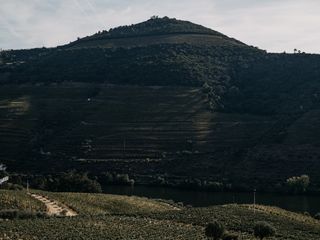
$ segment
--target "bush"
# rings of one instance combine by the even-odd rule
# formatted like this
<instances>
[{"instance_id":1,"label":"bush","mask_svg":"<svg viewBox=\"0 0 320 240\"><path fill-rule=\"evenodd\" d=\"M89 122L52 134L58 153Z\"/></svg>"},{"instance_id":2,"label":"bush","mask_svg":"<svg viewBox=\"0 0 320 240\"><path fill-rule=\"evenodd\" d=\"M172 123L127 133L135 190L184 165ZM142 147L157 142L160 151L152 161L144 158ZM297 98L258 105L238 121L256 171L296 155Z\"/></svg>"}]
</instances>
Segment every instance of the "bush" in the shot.
<instances>
[{"instance_id":1,"label":"bush","mask_svg":"<svg viewBox=\"0 0 320 240\"><path fill-rule=\"evenodd\" d=\"M213 222L208 224L205 229L205 235L209 238L211 238L215 240L220 239L221 239L225 232L225 230L224 226L220 223L216 221Z\"/></svg>"},{"instance_id":2,"label":"bush","mask_svg":"<svg viewBox=\"0 0 320 240\"><path fill-rule=\"evenodd\" d=\"M317 212L314 216L315 219L320 220L320 211L318 214Z\"/></svg>"},{"instance_id":3,"label":"bush","mask_svg":"<svg viewBox=\"0 0 320 240\"><path fill-rule=\"evenodd\" d=\"M239 236L237 234L226 232L223 237L222 239L225 240L238 240Z\"/></svg>"},{"instance_id":4,"label":"bush","mask_svg":"<svg viewBox=\"0 0 320 240\"><path fill-rule=\"evenodd\" d=\"M67 216L68 211L65 209L61 212L62 217L63 216Z\"/></svg>"},{"instance_id":5,"label":"bush","mask_svg":"<svg viewBox=\"0 0 320 240\"><path fill-rule=\"evenodd\" d=\"M134 185L134 179L130 179L128 174L122 174L112 173L106 172L108 173L101 173L103 174L99 176L99 182L100 182L104 185Z\"/></svg>"},{"instance_id":6,"label":"bush","mask_svg":"<svg viewBox=\"0 0 320 240\"><path fill-rule=\"evenodd\" d=\"M254 227L254 233L255 237L259 237L261 240L265 238L274 236L276 231L275 228L268 223L266 222L257 222Z\"/></svg>"},{"instance_id":7,"label":"bush","mask_svg":"<svg viewBox=\"0 0 320 240\"><path fill-rule=\"evenodd\" d=\"M48 216L45 213L39 212L23 211L17 210L1 210L0 213L0 219L24 219L43 218Z\"/></svg>"},{"instance_id":8,"label":"bush","mask_svg":"<svg viewBox=\"0 0 320 240\"><path fill-rule=\"evenodd\" d=\"M51 184L52 189L49 188L49 190L64 192L82 192L97 193L101 193L102 191L101 186L97 181L90 179L86 173L78 173L74 171L70 171L72 172L64 173Z\"/></svg>"},{"instance_id":9,"label":"bush","mask_svg":"<svg viewBox=\"0 0 320 240\"><path fill-rule=\"evenodd\" d=\"M309 212L305 211L307 212L302 213L306 216L310 216L309 217L311 216Z\"/></svg>"},{"instance_id":10,"label":"bush","mask_svg":"<svg viewBox=\"0 0 320 240\"><path fill-rule=\"evenodd\" d=\"M204 188L211 191L222 191L224 187L224 185L223 184L219 182L205 181L203 185Z\"/></svg>"},{"instance_id":11,"label":"bush","mask_svg":"<svg viewBox=\"0 0 320 240\"><path fill-rule=\"evenodd\" d=\"M7 183L3 183L5 184L1 185L1 189L12 190L22 190L24 189L23 186L17 184Z\"/></svg>"},{"instance_id":12,"label":"bush","mask_svg":"<svg viewBox=\"0 0 320 240\"><path fill-rule=\"evenodd\" d=\"M13 219L18 217L18 211L16 210L1 210L0 213L0 219Z\"/></svg>"},{"instance_id":13,"label":"bush","mask_svg":"<svg viewBox=\"0 0 320 240\"><path fill-rule=\"evenodd\" d=\"M28 180L31 188L44 190L54 192L79 192L98 193L102 192L101 184L92 177L90 178L87 173L80 172L74 171L64 172L58 173L54 175L27 175L29 176L23 175L14 175L14 182L18 183L22 183ZM14 190L22 189L22 186L14 185Z\"/></svg>"},{"instance_id":14,"label":"bush","mask_svg":"<svg viewBox=\"0 0 320 240\"><path fill-rule=\"evenodd\" d=\"M286 180L286 185L288 189L288 191L295 194L300 193L304 193L307 189L310 183L310 179L308 175L302 175L298 177L292 177Z\"/></svg>"}]
</instances>

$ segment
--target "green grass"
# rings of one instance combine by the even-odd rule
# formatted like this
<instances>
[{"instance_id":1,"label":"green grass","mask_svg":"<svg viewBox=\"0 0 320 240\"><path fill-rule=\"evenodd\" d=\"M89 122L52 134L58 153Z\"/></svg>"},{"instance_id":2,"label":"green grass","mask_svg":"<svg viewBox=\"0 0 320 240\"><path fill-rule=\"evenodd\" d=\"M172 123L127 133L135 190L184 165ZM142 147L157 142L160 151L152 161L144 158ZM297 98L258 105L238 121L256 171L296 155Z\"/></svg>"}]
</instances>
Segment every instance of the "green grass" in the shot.
<instances>
[{"instance_id":1,"label":"green grass","mask_svg":"<svg viewBox=\"0 0 320 240\"><path fill-rule=\"evenodd\" d=\"M71 218L56 218L2 221L0 225L0 239L22 239L26 240L43 239L98 239L124 239L178 239L206 239L204 235L204 227L209 221L217 220L225 225L228 231L235 233L247 240L253 240L253 227L255 221L267 221L276 228L277 233L273 240L289 240L320 239L320 222L305 215L289 212L275 207L257 206L254 214L252 205L232 205L216 206L205 208L184 208L178 209L158 201L143 198L96 194L56 193L40 192L79 210L79 216ZM10 191L9 195L14 196L16 192Z\"/></svg>"},{"instance_id":2,"label":"green grass","mask_svg":"<svg viewBox=\"0 0 320 240\"><path fill-rule=\"evenodd\" d=\"M43 220L32 220L5 222L0 224L0 239L5 233L10 237L7 239L18 239L20 238L25 240L42 239L64 239L103 240L108 239L112 240L119 239L152 239L156 240L169 239L173 239L177 240L182 239L188 239L192 240L197 239L204 239L201 227L188 225L180 223L176 223L171 221L160 221L146 218L126 217L99 217L91 218L81 217L60 219L54 218Z\"/></svg>"},{"instance_id":3,"label":"green grass","mask_svg":"<svg viewBox=\"0 0 320 240\"><path fill-rule=\"evenodd\" d=\"M0 190L0 211L3 210L11 210L16 209L14 210L37 211L45 211L46 209L44 205L38 201L35 200L28 195L27 195L26 191L18 191L4 190Z\"/></svg>"},{"instance_id":4,"label":"green grass","mask_svg":"<svg viewBox=\"0 0 320 240\"><path fill-rule=\"evenodd\" d=\"M65 204L75 210L81 215L90 215L105 214L109 215L116 214L143 214L161 212L177 209L177 208L167 203L146 198L115 195L99 194L75 193L61 193L43 192L41 191L40 193Z\"/></svg>"},{"instance_id":5,"label":"green grass","mask_svg":"<svg viewBox=\"0 0 320 240\"><path fill-rule=\"evenodd\" d=\"M199 226L205 226L206 223L213 220L217 220L223 223L230 231L238 233L240 235L247 236L243 239L254 239L252 235L254 223L258 221L265 221L270 223L277 229L277 233L275 239L281 240L290 239L294 240L309 239L320 239L320 222L310 217L286 211L278 208L263 206L258 206L256 211L254 214L253 206L249 205L227 205L223 206L217 206L205 208L193 208L173 213L168 213L153 215L153 217L159 220L170 219L177 222Z\"/></svg>"}]
</instances>

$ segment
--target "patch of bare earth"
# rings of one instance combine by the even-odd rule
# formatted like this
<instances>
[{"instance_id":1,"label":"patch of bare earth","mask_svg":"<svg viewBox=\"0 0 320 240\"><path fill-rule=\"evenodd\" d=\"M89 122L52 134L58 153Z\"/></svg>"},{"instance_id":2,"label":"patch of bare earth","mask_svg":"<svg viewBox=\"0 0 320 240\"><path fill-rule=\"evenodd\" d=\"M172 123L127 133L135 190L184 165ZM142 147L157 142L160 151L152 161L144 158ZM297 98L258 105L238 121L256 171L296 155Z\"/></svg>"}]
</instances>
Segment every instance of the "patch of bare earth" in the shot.
<instances>
[{"instance_id":1,"label":"patch of bare earth","mask_svg":"<svg viewBox=\"0 0 320 240\"><path fill-rule=\"evenodd\" d=\"M57 201L49 199L48 197L41 195L33 193L31 193L30 196L39 201L45 204L47 208L47 214L51 216L65 216L72 217L77 215L79 214L67 206Z\"/></svg>"}]
</instances>

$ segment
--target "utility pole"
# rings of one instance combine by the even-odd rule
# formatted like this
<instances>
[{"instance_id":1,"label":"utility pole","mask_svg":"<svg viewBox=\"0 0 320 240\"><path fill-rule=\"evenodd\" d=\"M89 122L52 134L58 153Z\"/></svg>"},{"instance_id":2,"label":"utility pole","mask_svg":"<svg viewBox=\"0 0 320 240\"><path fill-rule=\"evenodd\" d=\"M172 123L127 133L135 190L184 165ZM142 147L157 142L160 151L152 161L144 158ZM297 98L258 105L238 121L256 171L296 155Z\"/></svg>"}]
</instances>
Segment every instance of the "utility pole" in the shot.
<instances>
[{"instance_id":1,"label":"utility pole","mask_svg":"<svg viewBox=\"0 0 320 240\"><path fill-rule=\"evenodd\" d=\"M123 143L123 155L125 158L126 146L126 139L124 136Z\"/></svg>"},{"instance_id":2,"label":"utility pole","mask_svg":"<svg viewBox=\"0 0 320 240\"><path fill-rule=\"evenodd\" d=\"M29 195L29 182L27 178L27 186L26 184L27 190L27 195ZM31 206L31 202L30 198L28 198L29 200L28 199L29 205L29 210L31 213L32 209Z\"/></svg>"},{"instance_id":3,"label":"utility pole","mask_svg":"<svg viewBox=\"0 0 320 240\"><path fill-rule=\"evenodd\" d=\"M253 200L254 210L254 214L255 216L256 208L256 189L254 189L253 194Z\"/></svg>"}]
</instances>

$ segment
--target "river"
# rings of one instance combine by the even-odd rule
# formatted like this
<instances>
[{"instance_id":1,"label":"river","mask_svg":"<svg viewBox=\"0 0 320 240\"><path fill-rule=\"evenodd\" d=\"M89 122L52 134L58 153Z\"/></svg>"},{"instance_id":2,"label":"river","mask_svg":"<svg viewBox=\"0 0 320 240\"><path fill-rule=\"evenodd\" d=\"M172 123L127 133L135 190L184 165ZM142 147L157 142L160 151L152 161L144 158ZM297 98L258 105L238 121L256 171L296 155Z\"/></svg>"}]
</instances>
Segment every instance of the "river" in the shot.
<instances>
[{"instance_id":1,"label":"river","mask_svg":"<svg viewBox=\"0 0 320 240\"><path fill-rule=\"evenodd\" d=\"M138 186L133 187L127 186L109 186L104 189L105 193L122 195L135 196L172 200L176 202L181 202L187 205L191 205L195 207L205 207L215 205L219 205L231 203L246 204L253 204L253 193L219 192L220 193L212 192L207 192L188 190L184 190L171 188ZM320 212L320 196L299 196L264 193L256 192L256 203L264 205L275 206L291 211L298 212L308 212L313 215L316 213Z\"/></svg>"}]
</instances>

